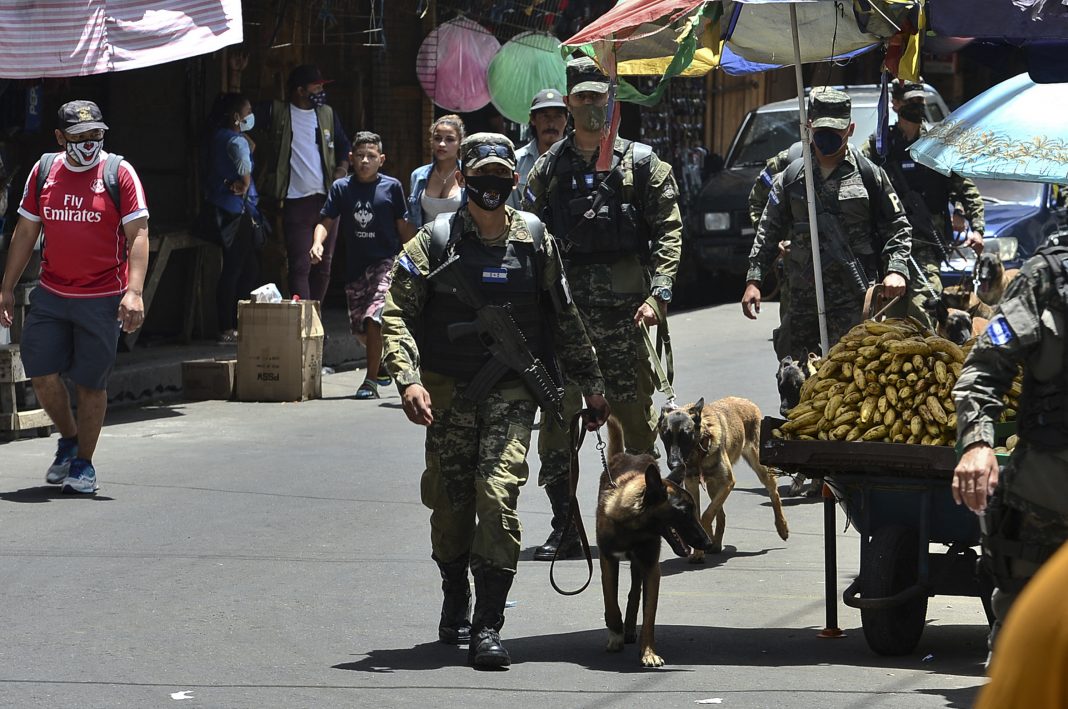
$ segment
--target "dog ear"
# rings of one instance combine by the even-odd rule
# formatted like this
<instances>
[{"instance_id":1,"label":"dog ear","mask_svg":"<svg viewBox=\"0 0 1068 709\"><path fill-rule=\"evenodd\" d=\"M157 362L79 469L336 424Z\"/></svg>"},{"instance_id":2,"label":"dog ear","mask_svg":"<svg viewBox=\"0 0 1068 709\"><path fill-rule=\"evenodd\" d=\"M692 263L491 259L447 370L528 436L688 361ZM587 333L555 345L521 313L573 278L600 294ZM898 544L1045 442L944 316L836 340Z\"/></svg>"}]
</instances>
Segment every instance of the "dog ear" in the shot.
<instances>
[{"instance_id":1,"label":"dog ear","mask_svg":"<svg viewBox=\"0 0 1068 709\"><path fill-rule=\"evenodd\" d=\"M667 494L663 479L661 477L658 466L654 463L650 463L645 470L645 489L644 498L646 503L650 505L654 505L665 499Z\"/></svg>"},{"instance_id":2,"label":"dog ear","mask_svg":"<svg viewBox=\"0 0 1068 709\"><path fill-rule=\"evenodd\" d=\"M694 411L696 417L699 418L701 412L705 406L705 402L702 396L693 406Z\"/></svg>"},{"instance_id":3,"label":"dog ear","mask_svg":"<svg viewBox=\"0 0 1068 709\"><path fill-rule=\"evenodd\" d=\"M685 485L685 465L682 465L671 471L665 479L681 487Z\"/></svg>"}]
</instances>

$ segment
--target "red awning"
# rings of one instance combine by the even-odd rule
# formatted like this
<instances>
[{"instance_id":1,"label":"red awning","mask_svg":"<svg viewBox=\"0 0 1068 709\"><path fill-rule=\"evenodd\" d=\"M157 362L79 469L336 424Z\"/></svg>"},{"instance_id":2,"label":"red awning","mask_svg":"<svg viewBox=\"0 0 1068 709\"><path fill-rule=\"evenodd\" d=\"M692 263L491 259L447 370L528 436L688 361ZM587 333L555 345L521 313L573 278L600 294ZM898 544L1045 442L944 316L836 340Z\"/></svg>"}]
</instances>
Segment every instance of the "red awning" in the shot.
<instances>
[{"instance_id":1,"label":"red awning","mask_svg":"<svg viewBox=\"0 0 1068 709\"><path fill-rule=\"evenodd\" d=\"M47 2L16 1L0 2L0 78L24 79L78 76L141 68L212 52L243 41L241 0L51 0Z\"/></svg>"},{"instance_id":2,"label":"red awning","mask_svg":"<svg viewBox=\"0 0 1068 709\"><path fill-rule=\"evenodd\" d=\"M618 5L587 26L581 31L566 41L565 45L576 46L603 39L622 31L624 36L644 24L660 21L660 24L666 24L688 14L694 9L703 4L706 0L629 0Z\"/></svg>"}]
</instances>

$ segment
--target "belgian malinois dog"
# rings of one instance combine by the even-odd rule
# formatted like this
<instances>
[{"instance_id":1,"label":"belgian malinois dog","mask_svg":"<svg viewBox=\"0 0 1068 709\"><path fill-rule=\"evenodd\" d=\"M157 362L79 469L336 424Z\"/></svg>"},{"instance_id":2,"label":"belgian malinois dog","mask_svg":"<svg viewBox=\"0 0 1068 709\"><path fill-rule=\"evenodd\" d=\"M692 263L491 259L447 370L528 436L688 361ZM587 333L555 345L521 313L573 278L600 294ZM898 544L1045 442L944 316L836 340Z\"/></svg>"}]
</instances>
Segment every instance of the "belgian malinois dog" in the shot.
<instances>
[{"instance_id":1,"label":"belgian malinois dog","mask_svg":"<svg viewBox=\"0 0 1068 709\"><path fill-rule=\"evenodd\" d=\"M638 607L640 602L643 612L640 642L641 664L646 667L659 667L665 663L654 648L654 630L661 575L659 562L662 538L666 539L677 557L688 557L692 547L704 548L712 542L698 522L694 500L681 486L662 478L655 458L649 454L633 455L625 453L622 428L614 418L608 420L608 464L600 479L598 506L596 516L596 535L600 564L606 623L609 633L606 649L610 652L621 651L625 643L635 643ZM620 560L625 558L630 562L631 586L628 596L625 621L621 614L618 599Z\"/></svg>"},{"instance_id":2,"label":"belgian malinois dog","mask_svg":"<svg viewBox=\"0 0 1068 709\"><path fill-rule=\"evenodd\" d=\"M724 502L736 484L733 466L741 456L751 466L769 493L774 513L775 527L781 539L787 540L789 532L777 487L777 476L761 464L759 458L759 436L761 413L757 405L745 398L727 397L705 405L703 398L693 404L661 412L659 432L667 454L667 462L671 472L669 480L683 483L695 502L694 510L695 516L699 507L701 485L705 485L710 501L700 519L701 526L713 540L708 550L711 554L721 552L725 528ZM689 558L690 563L704 563L704 550L694 549ZM713 532L713 518L717 522Z\"/></svg>"},{"instance_id":3,"label":"belgian malinois dog","mask_svg":"<svg viewBox=\"0 0 1068 709\"><path fill-rule=\"evenodd\" d=\"M984 251L979 257L975 267L975 274L978 280L976 294L981 301L987 305L994 306L1000 302L1009 283L1019 274L1019 270L1015 269L1006 270L998 253Z\"/></svg>"}]
</instances>

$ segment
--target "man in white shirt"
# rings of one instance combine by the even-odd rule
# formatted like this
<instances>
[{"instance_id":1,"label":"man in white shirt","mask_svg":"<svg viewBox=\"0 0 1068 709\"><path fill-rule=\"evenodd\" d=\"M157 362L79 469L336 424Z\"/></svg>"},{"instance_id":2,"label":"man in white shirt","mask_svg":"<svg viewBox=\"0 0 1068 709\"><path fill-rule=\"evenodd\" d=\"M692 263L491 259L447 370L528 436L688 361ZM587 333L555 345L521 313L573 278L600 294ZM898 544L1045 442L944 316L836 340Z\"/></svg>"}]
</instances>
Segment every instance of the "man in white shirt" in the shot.
<instances>
[{"instance_id":1,"label":"man in white shirt","mask_svg":"<svg viewBox=\"0 0 1068 709\"><path fill-rule=\"evenodd\" d=\"M332 183L348 174L348 155L352 148L337 115L326 102L325 80L315 65L300 65L292 71L288 79L289 102L274 100L257 108L253 137L265 157L256 161L259 170L256 181L261 197L261 208L281 205L282 228L288 263L288 285L290 293L304 299L323 300L328 286L337 230L335 224L323 245L323 255L318 263L312 265L309 255L314 230Z\"/></svg>"}]
</instances>

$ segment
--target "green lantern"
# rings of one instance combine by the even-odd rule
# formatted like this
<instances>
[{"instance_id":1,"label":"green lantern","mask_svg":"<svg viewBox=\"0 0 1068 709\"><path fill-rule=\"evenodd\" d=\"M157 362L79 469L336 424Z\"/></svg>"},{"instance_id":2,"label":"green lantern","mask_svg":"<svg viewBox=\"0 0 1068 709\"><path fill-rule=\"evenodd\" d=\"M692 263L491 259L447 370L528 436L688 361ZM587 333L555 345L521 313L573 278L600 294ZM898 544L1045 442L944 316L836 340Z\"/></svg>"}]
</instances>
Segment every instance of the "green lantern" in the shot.
<instances>
[{"instance_id":1,"label":"green lantern","mask_svg":"<svg viewBox=\"0 0 1068 709\"><path fill-rule=\"evenodd\" d=\"M517 123L524 124L528 122L531 102L539 91L551 88L566 94L565 62L559 51L560 44L557 39L547 34L528 32L518 35L503 45L488 67L488 85L492 103L499 112L508 119Z\"/></svg>"}]
</instances>

